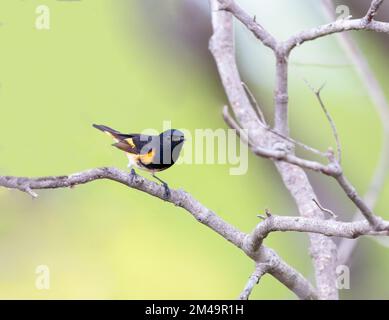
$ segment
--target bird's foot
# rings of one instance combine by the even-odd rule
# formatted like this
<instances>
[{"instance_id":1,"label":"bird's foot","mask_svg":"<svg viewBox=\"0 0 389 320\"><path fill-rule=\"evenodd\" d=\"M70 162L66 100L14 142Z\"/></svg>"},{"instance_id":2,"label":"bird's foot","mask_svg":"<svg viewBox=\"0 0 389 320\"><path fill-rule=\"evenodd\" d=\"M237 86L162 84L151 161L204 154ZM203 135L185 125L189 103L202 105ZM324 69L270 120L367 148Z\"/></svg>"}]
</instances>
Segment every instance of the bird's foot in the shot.
<instances>
[{"instance_id":1,"label":"bird's foot","mask_svg":"<svg viewBox=\"0 0 389 320\"><path fill-rule=\"evenodd\" d=\"M168 186L168 184L161 179L159 178L153 173L152 176L160 182L164 188L164 196L163 196L165 200L169 200L171 196L171 192Z\"/></svg>"},{"instance_id":2,"label":"bird's foot","mask_svg":"<svg viewBox=\"0 0 389 320\"><path fill-rule=\"evenodd\" d=\"M170 199L171 195L171 192L169 187L167 183L163 182L162 184L164 188L164 196L165 200L166 200Z\"/></svg>"},{"instance_id":3,"label":"bird's foot","mask_svg":"<svg viewBox=\"0 0 389 320\"><path fill-rule=\"evenodd\" d=\"M137 175L134 169L132 168L130 172L130 179L131 183L133 183L135 178Z\"/></svg>"}]
</instances>

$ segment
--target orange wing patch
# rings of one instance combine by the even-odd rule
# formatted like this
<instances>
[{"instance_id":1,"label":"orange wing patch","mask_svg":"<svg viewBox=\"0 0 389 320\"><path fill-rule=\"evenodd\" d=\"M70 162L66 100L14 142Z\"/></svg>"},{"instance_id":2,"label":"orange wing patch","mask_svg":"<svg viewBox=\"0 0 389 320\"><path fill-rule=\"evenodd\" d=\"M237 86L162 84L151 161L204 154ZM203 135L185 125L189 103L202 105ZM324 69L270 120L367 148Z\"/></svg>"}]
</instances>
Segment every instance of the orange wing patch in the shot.
<instances>
[{"instance_id":1,"label":"orange wing patch","mask_svg":"<svg viewBox=\"0 0 389 320\"><path fill-rule=\"evenodd\" d=\"M130 138L123 140L119 140L119 141L113 144L113 146L117 147L119 149L129 153L138 154L138 152L136 146L133 142L131 138Z\"/></svg>"},{"instance_id":2,"label":"orange wing patch","mask_svg":"<svg viewBox=\"0 0 389 320\"><path fill-rule=\"evenodd\" d=\"M135 148L136 147L134 143L132 138L128 138L124 140L129 144L131 148Z\"/></svg>"}]
</instances>

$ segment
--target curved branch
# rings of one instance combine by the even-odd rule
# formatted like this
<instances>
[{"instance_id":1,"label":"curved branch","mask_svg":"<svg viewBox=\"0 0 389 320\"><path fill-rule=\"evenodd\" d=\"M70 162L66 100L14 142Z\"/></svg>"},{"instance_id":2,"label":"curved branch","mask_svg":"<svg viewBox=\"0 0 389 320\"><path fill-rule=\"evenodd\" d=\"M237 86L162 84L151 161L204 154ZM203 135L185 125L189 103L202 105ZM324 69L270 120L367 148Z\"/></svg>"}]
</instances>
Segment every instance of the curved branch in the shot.
<instances>
[{"instance_id":1,"label":"curved branch","mask_svg":"<svg viewBox=\"0 0 389 320\"><path fill-rule=\"evenodd\" d=\"M340 33L345 31L358 30L362 30L380 32L389 34L389 23L373 20L373 19L384 0L373 0L365 17L358 19L350 19L352 20L341 19L331 23L322 25L311 29L302 31L292 36L287 40L283 42L279 42L265 29L251 17L233 0L217 0L220 5L219 10L225 10L231 13L240 21L266 46L270 48L275 52L282 53L286 56L296 47L299 46L305 42L313 40L336 33Z\"/></svg>"},{"instance_id":2,"label":"curved branch","mask_svg":"<svg viewBox=\"0 0 389 320\"><path fill-rule=\"evenodd\" d=\"M297 271L288 265L272 250L264 246L262 246L255 252L248 249L244 244L244 240L247 235L225 221L209 209L203 205L188 193L183 190L171 190L171 194L169 199L165 199L165 191L164 187L139 175L132 175L127 172L111 167L104 167L84 171L70 175L41 177L35 178L4 176L0 176L0 186L13 189L17 189L24 192L31 193L27 190L44 189L70 188L76 185L85 184L95 180L104 179L112 180L127 186L138 190L171 203L188 211L196 220L205 225L242 250L257 263L265 263L270 265L269 272L277 279L296 294L300 299L317 299L317 294L311 284Z\"/></svg>"},{"instance_id":3,"label":"curved branch","mask_svg":"<svg viewBox=\"0 0 389 320\"><path fill-rule=\"evenodd\" d=\"M285 49L288 53L297 46L299 46L305 42L314 40L329 35L346 31L355 30L362 30L379 32L384 33L389 33L389 23L376 21L369 21L365 19L353 19L351 20L338 20L334 22L317 27L307 30L301 32L293 36L284 42Z\"/></svg>"},{"instance_id":4,"label":"curved branch","mask_svg":"<svg viewBox=\"0 0 389 320\"><path fill-rule=\"evenodd\" d=\"M115 168L103 167L84 171L70 175L60 176L53 176L33 178L4 176L0 176L0 186L21 190L25 192L27 188L31 190L38 189L48 189L65 188L87 183L100 179L106 179L115 181L130 187L149 194L160 199L165 200L190 212L194 218L212 229L239 248L242 248L242 241L244 234L231 225L225 222L213 212L204 206L189 194L183 190L171 190L171 195L169 199L165 199L164 187L139 175L132 175L127 172Z\"/></svg>"},{"instance_id":5,"label":"curved branch","mask_svg":"<svg viewBox=\"0 0 389 320\"><path fill-rule=\"evenodd\" d=\"M255 36L257 38L266 46L270 48L274 51L277 47L277 42L275 38L264 28L257 22L255 16L253 17L249 16L235 1L229 0L218 0L220 5L218 10L224 10L230 12L239 20L246 26L246 28L250 30Z\"/></svg>"},{"instance_id":6,"label":"curved branch","mask_svg":"<svg viewBox=\"0 0 389 320\"><path fill-rule=\"evenodd\" d=\"M257 226L246 239L245 242L247 247L254 251L261 245L263 240L272 232L286 231L305 232L322 234L322 235L339 237L353 239L364 235L389 236L389 230L376 231L366 220L364 220L353 222L340 222L332 220L325 220L314 218L309 218L294 216L283 216L269 215L261 222ZM385 222L386 226L389 226L389 222Z\"/></svg>"}]
</instances>

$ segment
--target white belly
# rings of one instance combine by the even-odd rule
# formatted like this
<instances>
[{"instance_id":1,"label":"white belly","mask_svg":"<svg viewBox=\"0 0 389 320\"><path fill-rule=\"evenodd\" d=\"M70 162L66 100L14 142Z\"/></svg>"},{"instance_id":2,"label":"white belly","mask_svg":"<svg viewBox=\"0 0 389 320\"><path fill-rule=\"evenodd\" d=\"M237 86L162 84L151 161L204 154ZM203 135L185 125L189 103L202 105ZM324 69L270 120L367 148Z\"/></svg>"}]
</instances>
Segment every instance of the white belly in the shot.
<instances>
[{"instance_id":1,"label":"white belly","mask_svg":"<svg viewBox=\"0 0 389 320\"><path fill-rule=\"evenodd\" d=\"M128 168L138 168L142 169L141 168L138 164L137 160L137 156L132 154L127 153L128 161L129 159Z\"/></svg>"}]
</instances>

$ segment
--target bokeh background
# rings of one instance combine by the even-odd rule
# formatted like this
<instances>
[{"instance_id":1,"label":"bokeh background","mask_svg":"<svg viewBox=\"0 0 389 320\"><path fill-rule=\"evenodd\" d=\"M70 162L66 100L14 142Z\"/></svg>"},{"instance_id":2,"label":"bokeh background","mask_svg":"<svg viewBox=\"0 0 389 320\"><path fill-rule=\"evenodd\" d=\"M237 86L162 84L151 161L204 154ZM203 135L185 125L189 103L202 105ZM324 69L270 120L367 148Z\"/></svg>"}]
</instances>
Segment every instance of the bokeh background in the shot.
<instances>
[{"instance_id":1,"label":"bokeh background","mask_svg":"<svg viewBox=\"0 0 389 320\"><path fill-rule=\"evenodd\" d=\"M135 132L148 128L161 130L163 121L171 121L174 127L187 129L226 128L221 118L221 108L226 102L215 67L207 48L211 31L208 0L82 0L78 1L32 0L2 0L0 4L0 175L39 176L71 173L98 166L115 166L125 170L127 162L126 157L111 147L109 139L91 127L92 122L106 124L124 131ZM71 189L39 191L40 198L33 200L27 195L14 190L0 189L0 298L65 299L77 298L120 299L233 299L237 297L253 268L253 263L242 253L181 209L111 181L98 181ZM382 140L380 121L365 89L333 36L306 44L292 54L290 72L290 122L292 136L322 150L334 144L328 124L304 78L316 87L326 82L323 97L337 125L343 146L345 171L361 193L365 192L378 159ZM178 165L160 175L174 187L184 188L226 220L248 233L258 222L256 215L267 208L278 214L295 215L297 209L269 161L250 156L247 175L229 176L229 165ZM240 0L239 2L278 38L284 38L299 30L327 22L316 0ZM385 244L363 238L353 256L351 274L351 290L341 290L341 298L389 298L388 278L389 254ZM270 121L272 117L272 94L274 78L273 56L243 27L236 22L237 55L243 78L253 90ZM313 281L313 274L306 235L293 233L276 233L267 238L266 244L274 249L289 263ZM388 37L369 33L353 33L388 95ZM355 209L332 180L310 172L310 177L323 205L341 214L344 220L350 220ZM256 299L295 299L294 295L270 276L265 276L251 295ZM50 8L50 30L35 29L36 7L43 4ZM39 264L50 267L50 290L37 290L35 269ZM377 213L388 219L389 189L387 185L377 205ZM358 16L366 10L367 1L341 1L350 6L353 15ZM389 9L387 5L381 9L380 19L389 20Z\"/></svg>"}]
</instances>

